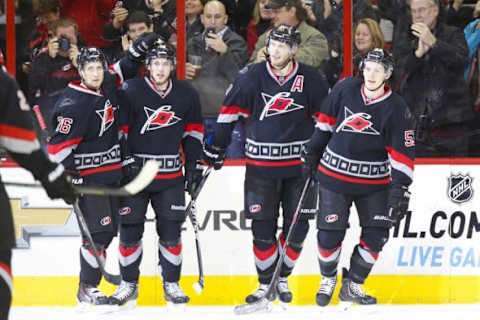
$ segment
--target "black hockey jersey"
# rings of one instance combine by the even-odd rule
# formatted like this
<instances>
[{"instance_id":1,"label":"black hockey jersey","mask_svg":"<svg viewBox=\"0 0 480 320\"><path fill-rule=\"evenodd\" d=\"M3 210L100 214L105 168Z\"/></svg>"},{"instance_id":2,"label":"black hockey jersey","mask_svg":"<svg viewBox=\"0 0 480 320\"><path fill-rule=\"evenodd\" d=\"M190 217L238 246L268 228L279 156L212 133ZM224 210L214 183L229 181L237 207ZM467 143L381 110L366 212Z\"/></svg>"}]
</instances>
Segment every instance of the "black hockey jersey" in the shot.
<instances>
[{"instance_id":1,"label":"black hockey jersey","mask_svg":"<svg viewBox=\"0 0 480 320\"><path fill-rule=\"evenodd\" d=\"M79 80L70 83L58 100L55 106L53 120L54 132L48 144L48 151L52 160L63 163L65 167L78 173L84 182L109 185L119 183L122 177L121 168L121 160L119 138L116 121L118 108L112 104L109 98L103 95L101 90L97 91L89 89L81 85Z\"/></svg>"},{"instance_id":2,"label":"black hockey jersey","mask_svg":"<svg viewBox=\"0 0 480 320\"><path fill-rule=\"evenodd\" d=\"M413 177L415 146L413 125L410 114L404 100L387 86L384 95L370 101L364 93L363 80L356 78L347 78L336 84L322 106L322 110L317 119L316 130L307 146L318 152L324 152L318 167L320 183L326 188L338 193L353 194L361 194L373 192L385 188L391 183L409 186Z\"/></svg>"},{"instance_id":3,"label":"black hockey jersey","mask_svg":"<svg viewBox=\"0 0 480 320\"><path fill-rule=\"evenodd\" d=\"M27 102L24 95L13 78L0 68L0 98L2 102L0 106L0 147L6 150L18 164L27 169L38 179L47 173L46 168L49 162L44 154L41 150L29 115L30 107ZM8 201L8 197L3 186L0 186L0 206L2 210L0 213L0 250L10 249L15 243L13 221Z\"/></svg>"},{"instance_id":4,"label":"black hockey jersey","mask_svg":"<svg viewBox=\"0 0 480 320\"><path fill-rule=\"evenodd\" d=\"M314 119L321 106L323 100L328 92L328 85L320 73L311 67L295 62L290 73L284 77L280 77L275 74L269 63L262 62L257 64L250 65L239 72L233 85L228 92L217 120L217 124L213 144L220 147L225 148L229 145L234 123L241 118L247 118L246 123L247 138L245 148L247 172L270 178L287 178L301 175L301 163L300 156L303 145L308 141L314 130Z\"/></svg>"},{"instance_id":5,"label":"black hockey jersey","mask_svg":"<svg viewBox=\"0 0 480 320\"><path fill-rule=\"evenodd\" d=\"M126 132L129 152L141 163L154 158L159 164L159 171L155 179L146 190L157 191L184 181L182 170L182 158L181 149L183 149L186 165L193 165L201 156L204 127L201 115L201 108L198 94L190 84L173 79L169 81L168 88L162 93L156 88L155 84L147 77L128 80L122 86L120 104L122 120L121 131Z\"/></svg>"}]
</instances>

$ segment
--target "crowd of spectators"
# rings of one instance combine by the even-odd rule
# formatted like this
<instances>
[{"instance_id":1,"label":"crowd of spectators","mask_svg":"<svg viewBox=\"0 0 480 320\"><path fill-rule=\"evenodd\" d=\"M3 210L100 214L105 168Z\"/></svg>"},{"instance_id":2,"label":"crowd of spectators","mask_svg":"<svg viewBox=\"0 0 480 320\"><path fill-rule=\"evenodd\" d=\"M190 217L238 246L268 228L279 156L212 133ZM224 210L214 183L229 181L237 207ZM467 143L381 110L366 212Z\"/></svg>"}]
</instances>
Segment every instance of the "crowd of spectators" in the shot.
<instances>
[{"instance_id":1,"label":"crowd of spectators","mask_svg":"<svg viewBox=\"0 0 480 320\"><path fill-rule=\"evenodd\" d=\"M365 53L374 48L391 49L396 67L389 86L404 97L416 122L417 156L424 157L480 156L480 50L480 1L467 0L353 0L354 43L354 76L358 76L358 64ZM296 59L321 70L331 85L338 81L343 67L343 0L185 0L187 49L186 78L199 92L207 130L212 130L226 91L238 72L247 64L266 60L265 43L266 35L273 26L283 24L296 27L302 35ZM177 42L176 0L22 0L16 13L23 18L17 27L17 77L31 105L39 105L48 123L52 107L58 94L71 80L78 79L76 58L82 46L94 46L103 50L110 64L118 61L133 41L145 32L155 32L165 41L175 46ZM392 21L393 37L387 41L384 34L388 33L380 19ZM240 125L234 133L242 145L243 131ZM242 157L236 152L233 157Z\"/></svg>"}]
</instances>

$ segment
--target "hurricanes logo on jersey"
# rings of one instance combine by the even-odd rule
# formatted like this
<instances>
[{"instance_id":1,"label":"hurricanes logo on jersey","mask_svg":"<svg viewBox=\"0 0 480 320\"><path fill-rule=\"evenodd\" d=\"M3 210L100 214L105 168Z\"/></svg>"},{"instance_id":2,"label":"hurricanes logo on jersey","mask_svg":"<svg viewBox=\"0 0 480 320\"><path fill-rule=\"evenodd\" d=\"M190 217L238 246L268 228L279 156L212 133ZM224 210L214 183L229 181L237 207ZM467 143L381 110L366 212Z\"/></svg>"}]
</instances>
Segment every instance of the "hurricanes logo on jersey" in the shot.
<instances>
[{"instance_id":1,"label":"hurricanes logo on jersey","mask_svg":"<svg viewBox=\"0 0 480 320\"><path fill-rule=\"evenodd\" d=\"M294 99L290 97L291 93L289 92L279 92L273 96L266 94L262 92L261 94L264 101L265 105L259 119L261 121L267 117L284 114L286 113L304 108L304 106L294 103Z\"/></svg>"},{"instance_id":2,"label":"hurricanes logo on jersey","mask_svg":"<svg viewBox=\"0 0 480 320\"><path fill-rule=\"evenodd\" d=\"M173 125L182 119L176 116L175 117L175 112L171 111L172 107L171 105L165 105L155 110L151 108L144 106L144 110L146 114L147 119L140 132L142 134L148 131L159 129L169 126Z\"/></svg>"},{"instance_id":3,"label":"hurricanes logo on jersey","mask_svg":"<svg viewBox=\"0 0 480 320\"><path fill-rule=\"evenodd\" d=\"M354 113L349 109L345 105L345 118L336 129L336 132L343 131L365 134L375 135L379 135L379 132L373 127L373 123L369 120L373 117L366 113L362 112L358 113Z\"/></svg>"},{"instance_id":4,"label":"hurricanes logo on jersey","mask_svg":"<svg viewBox=\"0 0 480 320\"><path fill-rule=\"evenodd\" d=\"M100 138L113 124L115 119L115 115L114 115L116 108L114 108L109 100L107 99L104 106L103 110L97 110L96 112L99 117L100 117L101 121L101 125L99 135Z\"/></svg>"}]
</instances>

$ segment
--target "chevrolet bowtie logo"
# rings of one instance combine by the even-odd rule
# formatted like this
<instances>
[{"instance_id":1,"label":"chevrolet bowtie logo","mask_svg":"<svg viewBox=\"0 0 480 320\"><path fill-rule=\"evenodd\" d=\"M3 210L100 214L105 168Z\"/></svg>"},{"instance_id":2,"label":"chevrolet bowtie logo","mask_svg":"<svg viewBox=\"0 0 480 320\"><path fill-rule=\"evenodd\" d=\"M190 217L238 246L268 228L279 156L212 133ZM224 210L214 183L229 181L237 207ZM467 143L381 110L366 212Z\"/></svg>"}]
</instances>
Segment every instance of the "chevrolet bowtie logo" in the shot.
<instances>
[{"instance_id":1,"label":"chevrolet bowtie logo","mask_svg":"<svg viewBox=\"0 0 480 320\"><path fill-rule=\"evenodd\" d=\"M17 248L29 248L29 239L31 235L42 236L76 236L79 234L72 208L29 207L22 199L15 198L10 200L14 221L14 225Z\"/></svg>"}]
</instances>

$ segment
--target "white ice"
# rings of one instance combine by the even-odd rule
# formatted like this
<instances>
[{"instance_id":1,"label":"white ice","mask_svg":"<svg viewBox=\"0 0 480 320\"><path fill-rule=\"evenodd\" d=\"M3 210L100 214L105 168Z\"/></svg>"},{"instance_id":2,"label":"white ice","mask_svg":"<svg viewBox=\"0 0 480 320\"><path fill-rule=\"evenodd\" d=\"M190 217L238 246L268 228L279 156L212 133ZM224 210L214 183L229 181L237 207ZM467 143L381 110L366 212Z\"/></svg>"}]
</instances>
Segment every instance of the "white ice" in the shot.
<instances>
[{"instance_id":1,"label":"white ice","mask_svg":"<svg viewBox=\"0 0 480 320\"><path fill-rule=\"evenodd\" d=\"M271 312L238 316L233 314L233 307L191 307L187 306L185 310L171 310L166 307L140 307L130 310L125 310L107 313L102 313L98 311L91 311L80 313L77 308L61 307L14 307L11 311L9 320L122 320L199 320L299 320L307 320L311 319L326 320L422 320L467 320L478 319L480 312L480 304L472 304L468 305L383 305L363 307L354 306L344 311L337 306L331 306L324 308L313 306L296 306L283 310L278 306L274 306Z\"/></svg>"}]
</instances>

